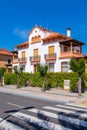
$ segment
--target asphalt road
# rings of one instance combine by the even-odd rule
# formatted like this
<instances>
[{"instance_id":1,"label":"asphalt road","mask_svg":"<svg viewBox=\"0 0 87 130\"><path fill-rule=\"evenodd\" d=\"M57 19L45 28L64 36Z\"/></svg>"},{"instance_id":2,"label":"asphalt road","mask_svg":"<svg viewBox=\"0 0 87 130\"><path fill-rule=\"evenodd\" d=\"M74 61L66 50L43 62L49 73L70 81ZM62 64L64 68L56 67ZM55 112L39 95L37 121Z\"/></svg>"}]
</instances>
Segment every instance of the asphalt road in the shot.
<instances>
[{"instance_id":1,"label":"asphalt road","mask_svg":"<svg viewBox=\"0 0 87 130\"><path fill-rule=\"evenodd\" d=\"M47 100L47 101L42 99L38 99L37 97L37 99L32 97L31 99L31 97L27 97L16 95L5 93L1 93L0 91L0 117L3 118L4 118L9 115L10 111L16 112L14 111L20 111L25 110L27 114L27 111L26 110L30 108L30 109L33 108L41 109L42 107L50 105L54 105L58 103L58 102L51 101Z\"/></svg>"},{"instance_id":2,"label":"asphalt road","mask_svg":"<svg viewBox=\"0 0 87 130\"><path fill-rule=\"evenodd\" d=\"M0 130L72 130L87 130L87 108L74 105L66 103L60 102L59 103L55 101L40 99L32 97L26 97L12 94L4 93L0 93Z\"/></svg>"}]
</instances>

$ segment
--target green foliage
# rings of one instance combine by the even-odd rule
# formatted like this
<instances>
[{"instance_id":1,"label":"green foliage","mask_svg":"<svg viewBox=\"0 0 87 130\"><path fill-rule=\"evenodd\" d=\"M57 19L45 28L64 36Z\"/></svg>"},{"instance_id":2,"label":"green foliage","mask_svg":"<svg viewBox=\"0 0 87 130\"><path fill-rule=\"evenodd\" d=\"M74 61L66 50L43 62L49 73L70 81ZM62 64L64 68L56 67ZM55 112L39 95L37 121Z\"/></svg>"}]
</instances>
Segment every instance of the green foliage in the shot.
<instances>
[{"instance_id":1,"label":"green foliage","mask_svg":"<svg viewBox=\"0 0 87 130\"><path fill-rule=\"evenodd\" d=\"M23 86L24 86L24 85L26 82L27 81L31 80L30 79L29 73L25 72L23 72L20 77L20 85Z\"/></svg>"},{"instance_id":2,"label":"green foliage","mask_svg":"<svg viewBox=\"0 0 87 130\"><path fill-rule=\"evenodd\" d=\"M63 88L64 86L64 80L70 80L70 89L73 90L75 89L77 81L78 81L78 74L75 72L69 72L71 73L65 72L61 72L55 73L49 72L51 73L47 73L46 78L45 87L48 88L60 87ZM29 73L25 73L23 72L20 77L20 86L24 86L25 82L27 81L31 82L31 86L36 87L34 86L38 87L42 87L43 85L43 79L40 74L39 72L35 73L31 75ZM4 74L5 84L17 84L17 74L13 73L6 73ZM87 82L87 75L85 75L85 78Z\"/></svg>"},{"instance_id":3,"label":"green foliage","mask_svg":"<svg viewBox=\"0 0 87 130\"><path fill-rule=\"evenodd\" d=\"M42 79L40 75L40 73L36 72L38 73L34 73L32 76L31 81L32 79L31 84L34 88L35 86L42 87L43 80Z\"/></svg>"},{"instance_id":4,"label":"green foliage","mask_svg":"<svg viewBox=\"0 0 87 130\"><path fill-rule=\"evenodd\" d=\"M73 91L75 89L77 81L78 81L78 74L75 72L69 72L71 73L65 72L61 72L55 73L49 72L51 73L47 73L46 78L45 88L52 88L59 87L63 88L64 86L64 80L70 80L70 89ZM36 86L41 87L43 86L43 79L40 75L39 73L36 73L32 75L32 80L31 78L32 82L32 86Z\"/></svg>"},{"instance_id":5,"label":"green foliage","mask_svg":"<svg viewBox=\"0 0 87 130\"><path fill-rule=\"evenodd\" d=\"M23 67L22 66L18 69L15 65L13 68L15 74L20 75L23 71Z\"/></svg>"},{"instance_id":6,"label":"green foliage","mask_svg":"<svg viewBox=\"0 0 87 130\"><path fill-rule=\"evenodd\" d=\"M86 90L87 88L87 73L84 73L82 76L83 85Z\"/></svg>"},{"instance_id":7,"label":"green foliage","mask_svg":"<svg viewBox=\"0 0 87 130\"><path fill-rule=\"evenodd\" d=\"M5 72L4 77L5 84L13 85L17 85L17 83L18 75L15 73L6 73ZM25 85L25 82L30 80L30 78L29 73L22 73L20 77L19 84L20 82L20 87Z\"/></svg>"},{"instance_id":8,"label":"green foliage","mask_svg":"<svg viewBox=\"0 0 87 130\"><path fill-rule=\"evenodd\" d=\"M78 74L74 72L75 73L71 72L70 73L66 72L59 72L57 73L49 73L47 74L47 78L46 83L47 87L50 86L51 88L55 87L59 87L63 88L64 86L64 80L70 80L70 89L73 90L75 89L77 81L78 81Z\"/></svg>"},{"instance_id":9,"label":"green foliage","mask_svg":"<svg viewBox=\"0 0 87 130\"><path fill-rule=\"evenodd\" d=\"M16 85L17 83L17 75L14 73L4 73L4 80L5 84L7 84Z\"/></svg>"},{"instance_id":10,"label":"green foliage","mask_svg":"<svg viewBox=\"0 0 87 130\"><path fill-rule=\"evenodd\" d=\"M37 66L37 70L40 74L41 76L45 76L47 74L48 66L46 65L42 65L38 64Z\"/></svg>"},{"instance_id":11,"label":"green foliage","mask_svg":"<svg viewBox=\"0 0 87 130\"><path fill-rule=\"evenodd\" d=\"M37 66L37 70L42 78L43 80L42 91L45 91L46 89L45 85L46 83L46 78L48 67L47 65L42 65L38 64Z\"/></svg>"},{"instance_id":12,"label":"green foliage","mask_svg":"<svg viewBox=\"0 0 87 130\"><path fill-rule=\"evenodd\" d=\"M14 72L17 76L17 88L20 88L22 83L21 83L20 79L21 75L23 72L23 67L22 66L18 67L20 68L14 67L13 66Z\"/></svg>"},{"instance_id":13,"label":"green foliage","mask_svg":"<svg viewBox=\"0 0 87 130\"><path fill-rule=\"evenodd\" d=\"M6 71L6 68L2 67L0 69L0 75L3 76Z\"/></svg>"},{"instance_id":14,"label":"green foliage","mask_svg":"<svg viewBox=\"0 0 87 130\"><path fill-rule=\"evenodd\" d=\"M73 72L77 72L79 75L80 77L85 71L85 60L83 58L77 59L79 60L72 58L70 61L70 67Z\"/></svg>"}]
</instances>

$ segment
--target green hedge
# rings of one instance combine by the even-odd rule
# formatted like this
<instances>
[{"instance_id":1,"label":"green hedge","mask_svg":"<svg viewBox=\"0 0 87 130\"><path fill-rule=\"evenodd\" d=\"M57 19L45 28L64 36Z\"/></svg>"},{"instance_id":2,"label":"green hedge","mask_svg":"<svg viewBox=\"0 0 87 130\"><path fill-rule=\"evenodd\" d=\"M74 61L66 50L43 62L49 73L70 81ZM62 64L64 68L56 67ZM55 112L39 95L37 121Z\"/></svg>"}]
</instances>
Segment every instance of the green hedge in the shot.
<instances>
[{"instance_id":1,"label":"green hedge","mask_svg":"<svg viewBox=\"0 0 87 130\"><path fill-rule=\"evenodd\" d=\"M18 78L17 74L13 73L5 73L4 76L4 80L5 84L17 85L17 76ZM19 81L21 86L25 85L25 82L28 81L29 81L29 73L22 73L20 77L20 81Z\"/></svg>"},{"instance_id":2,"label":"green hedge","mask_svg":"<svg viewBox=\"0 0 87 130\"><path fill-rule=\"evenodd\" d=\"M7 84L16 85L17 83L17 75L14 73L4 73L4 80L5 84Z\"/></svg>"},{"instance_id":3,"label":"green hedge","mask_svg":"<svg viewBox=\"0 0 87 130\"><path fill-rule=\"evenodd\" d=\"M64 80L70 80L70 89L73 90L75 89L77 81L78 81L78 75L79 74L75 73L69 72L71 73L63 72L59 72L57 73L48 73L47 75L46 86L49 87L53 88L54 87L59 87L63 88L64 86Z\"/></svg>"},{"instance_id":4,"label":"green hedge","mask_svg":"<svg viewBox=\"0 0 87 130\"><path fill-rule=\"evenodd\" d=\"M20 77L20 85L23 86L25 85L26 81L30 81L30 77L29 73L23 72Z\"/></svg>"},{"instance_id":5,"label":"green hedge","mask_svg":"<svg viewBox=\"0 0 87 130\"><path fill-rule=\"evenodd\" d=\"M45 86L48 88L51 87L49 88L59 87L63 88L64 86L64 80L70 80L70 89L73 90L75 89L78 79L78 74L74 72L69 72L71 73L65 72L60 72L56 73L47 73ZM22 73L20 77L20 85L23 86L24 86L25 82L28 81L30 81L28 82L32 85L30 86L36 87L34 86L41 87L42 87L43 81L42 77L40 75L38 71L37 73L35 73L31 75L28 73ZM5 84L17 84L17 75L14 73L6 73L4 74Z\"/></svg>"},{"instance_id":6,"label":"green hedge","mask_svg":"<svg viewBox=\"0 0 87 130\"><path fill-rule=\"evenodd\" d=\"M39 73L39 72L35 73L34 73L31 78L31 84L33 87L38 86L38 87L42 87L43 80L42 79Z\"/></svg>"},{"instance_id":7,"label":"green hedge","mask_svg":"<svg viewBox=\"0 0 87 130\"><path fill-rule=\"evenodd\" d=\"M73 90L75 89L78 79L78 74L74 72L66 73L68 72L62 72L54 73L50 72L52 73L47 73L45 86L48 88L52 88L59 87L63 88L64 86L64 78L66 80L70 80L70 89ZM32 84L30 85L34 86L37 86L42 87L43 80L40 75L39 73L36 73L32 75L32 80L31 78Z\"/></svg>"},{"instance_id":8,"label":"green hedge","mask_svg":"<svg viewBox=\"0 0 87 130\"><path fill-rule=\"evenodd\" d=\"M86 90L87 90L87 73L84 73L82 76L82 82Z\"/></svg>"}]
</instances>

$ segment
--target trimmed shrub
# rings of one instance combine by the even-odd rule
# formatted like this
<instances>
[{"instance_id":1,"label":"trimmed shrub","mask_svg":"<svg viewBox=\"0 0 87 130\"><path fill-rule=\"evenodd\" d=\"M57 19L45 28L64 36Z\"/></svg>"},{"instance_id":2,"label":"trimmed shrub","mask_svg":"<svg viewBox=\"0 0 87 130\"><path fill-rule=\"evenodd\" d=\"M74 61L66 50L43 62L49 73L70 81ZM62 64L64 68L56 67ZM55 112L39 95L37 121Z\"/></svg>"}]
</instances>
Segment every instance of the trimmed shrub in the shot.
<instances>
[{"instance_id":1,"label":"trimmed shrub","mask_svg":"<svg viewBox=\"0 0 87 130\"><path fill-rule=\"evenodd\" d=\"M0 69L0 75L3 76L6 71L6 68L2 67Z\"/></svg>"},{"instance_id":2,"label":"trimmed shrub","mask_svg":"<svg viewBox=\"0 0 87 130\"><path fill-rule=\"evenodd\" d=\"M14 73L4 73L4 80L5 84L11 85L9 84L13 85L16 85L17 83L17 75Z\"/></svg>"},{"instance_id":3,"label":"trimmed shrub","mask_svg":"<svg viewBox=\"0 0 87 130\"><path fill-rule=\"evenodd\" d=\"M17 79L18 75L14 73L5 73L4 76L4 80L5 84L12 85L17 85ZM20 77L20 86L24 86L26 81L29 81L30 78L28 77L30 77L29 74L30 73L22 73Z\"/></svg>"},{"instance_id":4,"label":"trimmed shrub","mask_svg":"<svg viewBox=\"0 0 87 130\"><path fill-rule=\"evenodd\" d=\"M21 82L19 82L21 86L25 86L26 82L30 80L30 76L29 73L25 72L23 72L22 74L21 72L20 81Z\"/></svg>"},{"instance_id":5,"label":"trimmed shrub","mask_svg":"<svg viewBox=\"0 0 87 130\"><path fill-rule=\"evenodd\" d=\"M78 81L78 74L74 72L69 72L71 73L65 72L60 72L56 73L48 73L47 75L46 86L49 87L54 88L55 87L59 87L63 88L64 86L64 80L70 80L70 89L73 90L75 89L77 81Z\"/></svg>"},{"instance_id":6,"label":"trimmed shrub","mask_svg":"<svg viewBox=\"0 0 87 130\"><path fill-rule=\"evenodd\" d=\"M38 71L36 74L35 72L32 76L31 80L31 84L33 87L38 86L38 87L42 87L43 81Z\"/></svg>"},{"instance_id":7,"label":"trimmed shrub","mask_svg":"<svg viewBox=\"0 0 87 130\"><path fill-rule=\"evenodd\" d=\"M82 76L82 84L87 91L87 73L84 73Z\"/></svg>"},{"instance_id":8,"label":"trimmed shrub","mask_svg":"<svg viewBox=\"0 0 87 130\"><path fill-rule=\"evenodd\" d=\"M73 92L75 90L78 79L78 74L74 72L69 72L71 73L67 72L59 72L55 73L49 72L51 73L47 73L46 78L45 88L52 88L59 87L63 88L64 86L64 80L70 80L70 88ZM29 81L30 85L34 87L36 86L38 87L42 87L43 83L43 81L42 77L41 77L39 72L35 73L31 75L28 73L23 72L20 77L20 86L25 86L26 81ZM6 73L4 74L5 84L17 84L17 74L13 73ZM87 83L87 75L84 74L84 80L85 78Z\"/></svg>"},{"instance_id":9,"label":"trimmed shrub","mask_svg":"<svg viewBox=\"0 0 87 130\"><path fill-rule=\"evenodd\" d=\"M64 86L64 80L70 80L70 88L73 92L75 90L78 79L78 74L74 72L69 72L71 73L65 72L59 72L55 73L49 72L51 73L47 73L46 79L45 88L52 88L59 87L63 88ZM39 73L36 73L32 75L32 77L31 82L33 83L31 83L33 87L35 86L42 87L43 80L40 75Z\"/></svg>"}]
</instances>

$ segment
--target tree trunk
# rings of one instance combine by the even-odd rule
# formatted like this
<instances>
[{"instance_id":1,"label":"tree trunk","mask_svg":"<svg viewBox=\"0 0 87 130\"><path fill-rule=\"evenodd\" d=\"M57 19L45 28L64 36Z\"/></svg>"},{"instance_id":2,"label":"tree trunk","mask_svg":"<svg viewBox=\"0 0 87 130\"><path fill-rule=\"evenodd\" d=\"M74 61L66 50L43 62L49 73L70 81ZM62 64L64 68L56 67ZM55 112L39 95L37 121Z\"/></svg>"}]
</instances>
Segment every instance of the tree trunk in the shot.
<instances>
[{"instance_id":1,"label":"tree trunk","mask_svg":"<svg viewBox=\"0 0 87 130\"><path fill-rule=\"evenodd\" d=\"M81 77L79 77L78 86L78 93L80 97L81 95Z\"/></svg>"},{"instance_id":2,"label":"tree trunk","mask_svg":"<svg viewBox=\"0 0 87 130\"><path fill-rule=\"evenodd\" d=\"M19 73L18 75L17 78L18 76L17 81L17 88L21 87L20 86L20 82L19 84L20 78Z\"/></svg>"},{"instance_id":3,"label":"tree trunk","mask_svg":"<svg viewBox=\"0 0 87 130\"><path fill-rule=\"evenodd\" d=\"M46 78L44 76L43 81L42 91L45 91L45 82Z\"/></svg>"}]
</instances>

